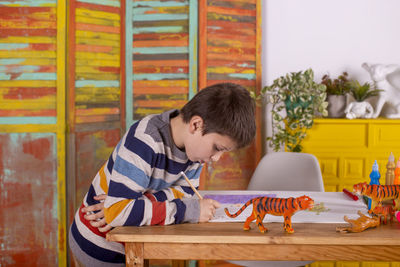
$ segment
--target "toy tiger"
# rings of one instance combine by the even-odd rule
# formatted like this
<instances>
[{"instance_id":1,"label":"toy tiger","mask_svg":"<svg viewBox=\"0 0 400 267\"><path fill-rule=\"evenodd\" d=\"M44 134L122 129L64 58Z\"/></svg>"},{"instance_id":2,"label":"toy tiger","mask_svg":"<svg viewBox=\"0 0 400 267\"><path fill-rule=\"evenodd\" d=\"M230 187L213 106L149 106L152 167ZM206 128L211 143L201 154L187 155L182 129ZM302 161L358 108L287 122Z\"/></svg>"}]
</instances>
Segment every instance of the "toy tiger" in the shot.
<instances>
[{"instance_id":1,"label":"toy tiger","mask_svg":"<svg viewBox=\"0 0 400 267\"><path fill-rule=\"evenodd\" d=\"M387 220L388 216L391 224L392 223L395 212L392 205L379 205L379 204L374 208L373 213L374 214L380 218L381 222L383 222L383 224L387 224Z\"/></svg>"},{"instance_id":2,"label":"toy tiger","mask_svg":"<svg viewBox=\"0 0 400 267\"><path fill-rule=\"evenodd\" d=\"M368 213L372 213L374 209L377 205L382 204L382 201L389 200L393 199L395 203L395 210L398 210L400 207L400 185L369 185L365 183L358 183L353 186L353 192L359 194L364 195L371 198L371 208Z\"/></svg>"},{"instance_id":3,"label":"toy tiger","mask_svg":"<svg viewBox=\"0 0 400 267\"><path fill-rule=\"evenodd\" d=\"M291 222L291 216L296 212L300 210L312 209L314 205L314 200L309 197L304 195L300 197L294 198L295 197L287 198L259 197L251 199L245 203L243 207L234 214L230 214L227 208L225 208L225 212L229 217L234 218L244 211L249 205L253 204L253 209L252 213L246 220L243 227L244 230L250 230L250 224L255 218L258 227L262 234L269 230L263 226L262 222L266 214L269 214L277 216L284 216L284 230L289 233L294 233Z\"/></svg>"}]
</instances>

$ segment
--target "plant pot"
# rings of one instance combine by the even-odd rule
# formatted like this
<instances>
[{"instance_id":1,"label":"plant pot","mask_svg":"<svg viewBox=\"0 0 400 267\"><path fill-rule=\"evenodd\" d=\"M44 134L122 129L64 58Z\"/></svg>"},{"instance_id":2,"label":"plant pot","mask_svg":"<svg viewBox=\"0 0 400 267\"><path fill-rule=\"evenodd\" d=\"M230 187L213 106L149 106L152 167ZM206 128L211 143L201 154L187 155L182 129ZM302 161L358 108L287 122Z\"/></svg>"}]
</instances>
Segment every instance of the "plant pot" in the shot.
<instances>
[{"instance_id":1,"label":"plant pot","mask_svg":"<svg viewBox=\"0 0 400 267\"><path fill-rule=\"evenodd\" d=\"M344 95L329 95L327 96L328 108L327 106L328 113L328 117L336 118L340 118L345 117L346 101L346 96Z\"/></svg>"}]
</instances>

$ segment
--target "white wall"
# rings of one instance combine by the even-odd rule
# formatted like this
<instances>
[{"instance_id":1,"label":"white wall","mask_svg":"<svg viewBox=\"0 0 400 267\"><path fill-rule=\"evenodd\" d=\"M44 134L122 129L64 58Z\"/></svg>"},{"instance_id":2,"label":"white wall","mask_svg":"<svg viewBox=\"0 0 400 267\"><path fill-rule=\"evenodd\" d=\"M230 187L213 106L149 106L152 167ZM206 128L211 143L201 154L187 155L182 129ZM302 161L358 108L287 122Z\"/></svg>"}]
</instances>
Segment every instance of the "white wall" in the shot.
<instances>
[{"instance_id":1,"label":"white wall","mask_svg":"<svg viewBox=\"0 0 400 267\"><path fill-rule=\"evenodd\" d=\"M315 81L320 82L323 75L328 73L334 78L346 70L349 74L350 78L359 80L362 84L370 79L367 73L361 66L362 62L393 64L400 64L400 0L263 0L263 53L262 57L263 71L263 86L271 84L274 79L287 73L312 68L315 73Z\"/></svg>"}]
</instances>

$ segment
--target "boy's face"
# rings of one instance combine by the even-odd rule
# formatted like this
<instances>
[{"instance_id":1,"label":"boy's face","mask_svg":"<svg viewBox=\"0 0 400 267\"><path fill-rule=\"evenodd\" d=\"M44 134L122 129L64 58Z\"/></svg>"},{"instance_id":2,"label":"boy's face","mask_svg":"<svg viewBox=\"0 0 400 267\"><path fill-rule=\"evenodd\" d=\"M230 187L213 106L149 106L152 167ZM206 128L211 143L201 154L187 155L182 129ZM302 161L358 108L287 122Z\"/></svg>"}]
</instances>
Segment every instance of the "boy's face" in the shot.
<instances>
[{"instance_id":1,"label":"boy's face","mask_svg":"<svg viewBox=\"0 0 400 267\"><path fill-rule=\"evenodd\" d=\"M191 121L189 127L189 134L185 142L185 150L188 157L191 161L197 161L203 163L214 161L218 161L222 154L225 152L234 150L236 146L235 142L228 136L222 135L215 133L202 134L203 122L201 118L199 120Z\"/></svg>"}]
</instances>

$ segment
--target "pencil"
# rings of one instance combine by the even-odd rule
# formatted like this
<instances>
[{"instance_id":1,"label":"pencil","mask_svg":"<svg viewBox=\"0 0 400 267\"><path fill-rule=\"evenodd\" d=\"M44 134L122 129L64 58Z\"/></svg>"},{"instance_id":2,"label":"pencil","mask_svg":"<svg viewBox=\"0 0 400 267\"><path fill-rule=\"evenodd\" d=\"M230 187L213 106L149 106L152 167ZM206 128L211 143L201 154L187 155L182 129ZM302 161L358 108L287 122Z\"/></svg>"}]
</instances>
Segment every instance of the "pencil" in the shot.
<instances>
[{"instance_id":1,"label":"pencil","mask_svg":"<svg viewBox=\"0 0 400 267\"><path fill-rule=\"evenodd\" d=\"M198 197L199 199L203 199L203 198L200 194L192 184L188 178L183 171L179 172L181 173L187 182Z\"/></svg>"}]
</instances>

